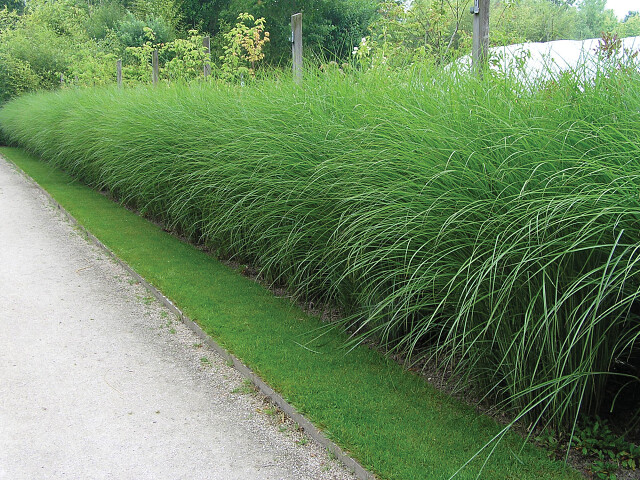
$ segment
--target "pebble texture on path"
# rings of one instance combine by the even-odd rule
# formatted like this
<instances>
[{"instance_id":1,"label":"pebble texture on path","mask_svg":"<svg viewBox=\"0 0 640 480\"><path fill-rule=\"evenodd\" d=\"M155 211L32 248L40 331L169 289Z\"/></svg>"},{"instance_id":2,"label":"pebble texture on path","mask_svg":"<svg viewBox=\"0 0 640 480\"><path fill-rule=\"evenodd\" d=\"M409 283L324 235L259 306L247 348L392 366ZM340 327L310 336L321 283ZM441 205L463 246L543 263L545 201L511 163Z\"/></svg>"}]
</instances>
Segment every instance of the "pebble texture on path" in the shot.
<instances>
[{"instance_id":1,"label":"pebble texture on path","mask_svg":"<svg viewBox=\"0 0 640 480\"><path fill-rule=\"evenodd\" d=\"M200 343L197 337L101 251L84 240L38 190L0 157L0 480L64 479L190 479L240 480L263 479L350 479L354 478L312 442L308 442L295 428L244 386L241 376Z\"/></svg>"}]
</instances>

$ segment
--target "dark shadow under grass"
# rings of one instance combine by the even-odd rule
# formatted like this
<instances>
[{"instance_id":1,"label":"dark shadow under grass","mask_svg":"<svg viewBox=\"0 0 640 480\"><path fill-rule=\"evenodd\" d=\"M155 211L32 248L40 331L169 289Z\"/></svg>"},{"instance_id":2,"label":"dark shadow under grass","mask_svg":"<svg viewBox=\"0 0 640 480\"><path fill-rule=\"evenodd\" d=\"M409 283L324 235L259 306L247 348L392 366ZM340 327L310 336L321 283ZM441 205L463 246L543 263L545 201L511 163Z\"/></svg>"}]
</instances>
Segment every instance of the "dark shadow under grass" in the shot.
<instances>
[{"instance_id":1,"label":"dark shadow under grass","mask_svg":"<svg viewBox=\"0 0 640 480\"><path fill-rule=\"evenodd\" d=\"M222 345L241 359L300 411L367 468L384 479L447 479L503 428L487 417L478 415L474 409L435 390L420 377L404 370L394 362L363 346L345 353L346 336L336 331L329 332L307 348L301 347L312 338L311 332L320 326L320 320L309 316L285 299L276 297L260 285L242 276L196 248L164 232L158 227L21 150L12 148L0 148L0 153L21 168L46 190L85 227L122 259L159 289ZM482 470L486 452L480 455L458 474L458 478L511 479L576 479L582 477L561 463L547 459L545 452L530 445L523 446L523 439L509 433L499 444Z\"/></svg>"}]
</instances>

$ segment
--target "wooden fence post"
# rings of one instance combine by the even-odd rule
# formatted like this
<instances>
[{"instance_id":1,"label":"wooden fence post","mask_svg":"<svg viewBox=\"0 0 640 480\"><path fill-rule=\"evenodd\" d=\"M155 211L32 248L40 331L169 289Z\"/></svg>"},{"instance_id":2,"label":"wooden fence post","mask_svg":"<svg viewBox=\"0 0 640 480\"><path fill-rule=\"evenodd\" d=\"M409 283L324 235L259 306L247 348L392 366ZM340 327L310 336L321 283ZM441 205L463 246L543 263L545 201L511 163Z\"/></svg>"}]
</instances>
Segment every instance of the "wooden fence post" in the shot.
<instances>
[{"instance_id":1,"label":"wooden fence post","mask_svg":"<svg viewBox=\"0 0 640 480\"><path fill-rule=\"evenodd\" d=\"M291 39L292 43L293 75L296 83L301 84L303 75L303 63L302 40L302 13L298 13L291 16L291 23L292 35Z\"/></svg>"},{"instance_id":2,"label":"wooden fence post","mask_svg":"<svg viewBox=\"0 0 640 480\"><path fill-rule=\"evenodd\" d=\"M117 86L120 88L122 88L122 60L117 60L116 64L117 74Z\"/></svg>"},{"instance_id":3,"label":"wooden fence post","mask_svg":"<svg viewBox=\"0 0 640 480\"><path fill-rule=\"evenodd\" d=\"M210 54L210 38L211 37L207 36L203 38L203 45L205 49L208 56L204 64L204 78L206 81L208 77L211 73Z\"/></svg>"},{"instance_id":4,"label":"wooden fence post","mask_svg":"<svg viewBox=\"0 0 640 480\"><path fill-rule=\"evenodd\" d=\"M154 49L153 53L152 62L152 82L155 87L158 84L159 72L158 49Z\"/></svg>"},{"instance_id":5,"label":"wooden fence post","mask_svg":"<svg viewBox=\"0 0 640 480\"><path fill-rule=\"evenodd\" d=\"M470 8L473 15L473 34L472 55L473 69L478 75L482 75L482 71L486 64L488 59L489 41L489 12L490 0L474 0L474 5Z\"/></svg>"},{"instance_id":6,"label":"wooden fence post","mask_svg":"<svg viewBox=\"0 0 640 480\"><path fill-rule=\"evenodd\" d=\"M64 74L62 73L60 73L60 83L62 87L64 84Z\"/></svg>"}]
</instances>

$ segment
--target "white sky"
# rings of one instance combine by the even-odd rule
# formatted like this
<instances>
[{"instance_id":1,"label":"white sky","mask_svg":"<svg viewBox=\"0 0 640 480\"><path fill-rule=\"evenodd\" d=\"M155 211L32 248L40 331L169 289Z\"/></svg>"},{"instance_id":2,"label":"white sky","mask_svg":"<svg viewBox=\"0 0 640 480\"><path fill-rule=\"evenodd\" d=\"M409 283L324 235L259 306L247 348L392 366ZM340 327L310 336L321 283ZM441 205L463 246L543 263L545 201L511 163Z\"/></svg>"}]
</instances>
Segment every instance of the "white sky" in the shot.
<instances>
[{"instance_id":1,"label":"white sky","mask_svg":"<svg viewBox=\"0 0 640 480\"><path fill-rule=\"evenodd\" d=\"M640 11L640 0L607 0L606 9L613 9L618 19L622 20L626 14L630 11Z\"/></svg>"}]
</instances>

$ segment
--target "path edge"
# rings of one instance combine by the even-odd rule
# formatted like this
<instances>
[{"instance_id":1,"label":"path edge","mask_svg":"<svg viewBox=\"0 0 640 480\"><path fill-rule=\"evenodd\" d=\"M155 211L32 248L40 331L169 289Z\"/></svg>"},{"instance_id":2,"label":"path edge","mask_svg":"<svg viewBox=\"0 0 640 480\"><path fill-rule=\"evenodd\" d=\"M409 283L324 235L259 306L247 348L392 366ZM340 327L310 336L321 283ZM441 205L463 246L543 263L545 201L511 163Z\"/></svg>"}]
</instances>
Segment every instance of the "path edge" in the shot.
<instances>
[{"instance_id":1,"label":"path edge","mask_svg":"<svg viewBox=\"0 0 640 480\"><path fill-rule=\"evenodd\" d=\"M329 451L350 471L360 480L379 480L376 476L364 468L361 464L346 453L334 442L325 435L309 420L300 413L280 395L237 357L226 350L210 336L195 322L187 316L167 297L157 288L150 283L125 262L121 259L67 211L52 195L16 164L4 156L0 154L0 158L5 161L30 183L37 188L66 219L84 235L89 242L95 245L123 268L151 294L174 314L219 356L235 369L245 378L251 381L257 390L272 401L281 410L297 424L315 442Z\"/></svg>"}]
</instances>

